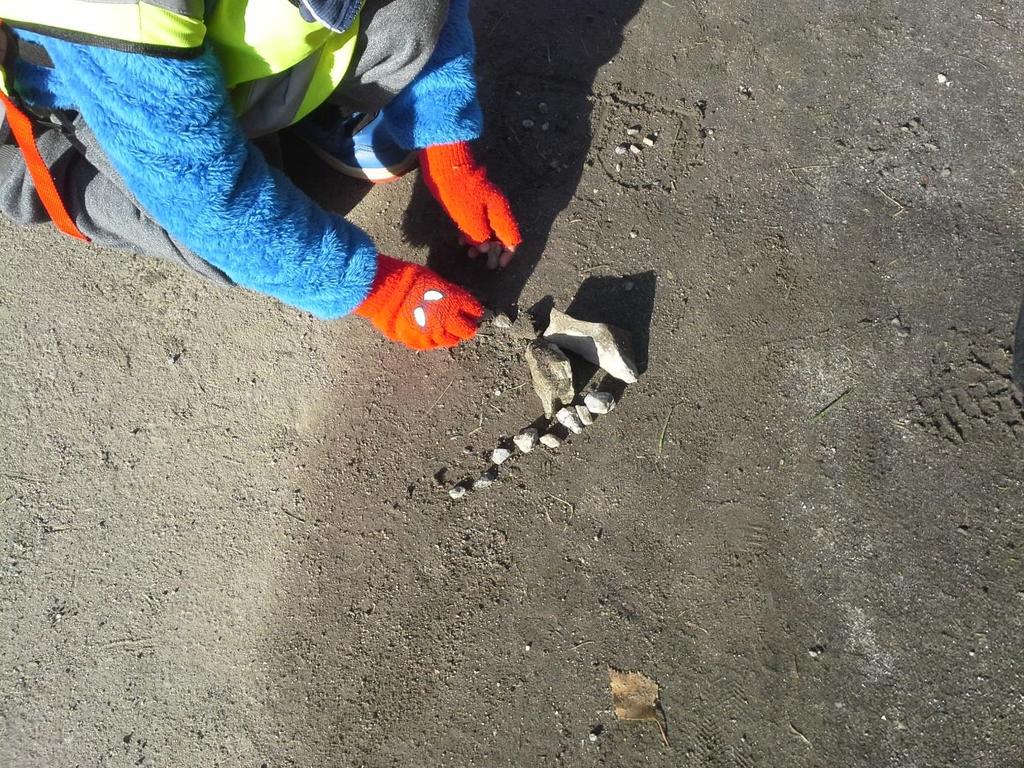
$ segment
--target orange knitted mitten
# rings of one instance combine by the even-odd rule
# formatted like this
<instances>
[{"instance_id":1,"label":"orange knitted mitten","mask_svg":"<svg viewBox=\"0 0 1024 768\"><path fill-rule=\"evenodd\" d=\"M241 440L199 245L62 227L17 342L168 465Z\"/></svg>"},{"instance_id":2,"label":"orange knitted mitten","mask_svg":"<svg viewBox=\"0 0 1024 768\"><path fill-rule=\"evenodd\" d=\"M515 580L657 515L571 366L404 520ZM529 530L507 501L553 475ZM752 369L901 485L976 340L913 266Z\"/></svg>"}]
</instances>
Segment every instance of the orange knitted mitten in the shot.
<instances>
[{"instance_id":1,"label":"orange knitted mitten","mask_svg":"<svg viewBox=\"0 0 1024 768\"><path fill-rule=\"evenodd\" d=\"M505 195L488 179L485 168L476 163L466 142L452 144L431 146L421 151L421 170L428 188L444 208L465 238L474 245L496 240L509 250L514 250L521 242L520 230Z\"/></svg>"},{"instance_id":2,"label":"orange knitted mitten","mask_svg":"<svg viewBox=\"0 0 1024 768\"><path fill-rule=\"evenodd\" d=\"M474 337L484 311L477 300L465 290L447 281L425 267L378 254L377 272L370 293L354 313L370 320L383 335L416 350L427 350L439 347L451 347Z\"/></svg>"}]
</instances>

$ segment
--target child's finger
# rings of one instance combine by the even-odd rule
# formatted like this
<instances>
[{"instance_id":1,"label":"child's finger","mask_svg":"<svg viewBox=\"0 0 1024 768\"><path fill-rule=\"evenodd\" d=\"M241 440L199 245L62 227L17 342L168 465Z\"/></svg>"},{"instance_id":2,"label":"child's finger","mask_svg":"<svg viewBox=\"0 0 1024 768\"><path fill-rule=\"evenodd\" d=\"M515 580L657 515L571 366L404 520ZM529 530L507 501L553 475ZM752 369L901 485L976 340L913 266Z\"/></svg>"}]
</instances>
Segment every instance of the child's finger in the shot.
<instances>
[{"instance_id":1,"label":"child's finger","mask_svg":"<svg viewBox=\"0 0 1024 768\"><path fill-rule=\"evenodd\" d=\"M488 269L495 270L498 268L502 247L500 243L495 243L488 254L487 265Z\"/></svg>"},{"instance_id":2,"label":"child's finger","mask_svg":"<svg viewBox=\"0 0 1024 768\"><path fill-rule=\"evenodd\" d=\"M446 326L445 330L451 333L461 339L466 340L473 338L476 335L479 324L479 320L470 318L468 315L460 313L457 317L453 318Z\"/></svg>"},{"instance_id":3,"label":"child's finger","mask_svg":"<svg viewBox=\"0 0 1024 768\"><path fill-rule=\"evenodd\" d=\"M467 205L459 208L449 208L449 213L463 237L471 244L480 244L492 239L491 227L488 225L484 202L476 201L471 207Z\"/></svg>"},{"instance_id":4,"label":"child's finger","mask_svg":"<svg viewBox=\"0 0 1024 768\"><path fill-rule=\"evenodd\" d=\"M521 244L522 239L519 227L508 202L502 193L497 192L488 199L486 208L489 223L499 241L507 248L511 250Z\"/></svg>"},{"instance_id":5,"label":"child's finger","mask_svg":"<svg viewBox=\"0 0 1024 768\"><path fill-rule=\"evenodd\" d=\"M445 329L439 329L432 335L432 341L435 346L444 347L454 347L459 345L463 339L449 332Z\"/></svg>"}]
</instances>

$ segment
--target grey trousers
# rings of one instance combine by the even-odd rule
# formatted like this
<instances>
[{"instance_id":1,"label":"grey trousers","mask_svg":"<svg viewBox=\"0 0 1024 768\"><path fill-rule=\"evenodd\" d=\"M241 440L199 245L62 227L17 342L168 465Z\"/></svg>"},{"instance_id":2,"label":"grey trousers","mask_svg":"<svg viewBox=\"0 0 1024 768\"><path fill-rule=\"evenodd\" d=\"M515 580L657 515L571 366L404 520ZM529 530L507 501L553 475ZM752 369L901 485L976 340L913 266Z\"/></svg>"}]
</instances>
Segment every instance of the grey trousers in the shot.
<instances>
[{"instance_id":1,"label":"grey trousers","mask_svg":"<svg viewBox=\"0 0 1024 768\"><path fill-rule=\"evenodd\" d=\"M97 245L170 260L224 286L234 283L218 269L180 244L143 210L127 188L81 117L73 114L65 125L37 129L37 143L41 156L47 162L67 208L80 230ZM448 11L448 0L366 0L363 8L355 63L351 72L329 100L345 112L373 112L383 107L423 69L435 46ZM9 137L0 145L0 213L22 225L44 224L50 220L37 195L19 149Z\"/></svg>"}]
</instances>

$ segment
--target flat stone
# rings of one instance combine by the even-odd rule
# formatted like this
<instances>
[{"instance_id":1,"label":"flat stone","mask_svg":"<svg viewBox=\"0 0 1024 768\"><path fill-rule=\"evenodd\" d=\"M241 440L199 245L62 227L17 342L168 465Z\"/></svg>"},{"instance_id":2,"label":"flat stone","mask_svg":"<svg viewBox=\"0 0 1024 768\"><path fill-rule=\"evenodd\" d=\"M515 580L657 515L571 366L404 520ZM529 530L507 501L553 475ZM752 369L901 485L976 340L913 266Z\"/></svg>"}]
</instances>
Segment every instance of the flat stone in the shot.
<instances>
[{"instance_id":1,"label":"flat stone","mask_svg":"<svg viewBox=\"0 0 1024 768\"><path fill-rule=\"evenodd\" d=\"M495 315L492 322L494 326L500 329L510 329L514 326L511 320L505 313L500 313Z\"/></svg>"},{"instance_id":2,"label":"flat stone","mask_svg":"<svg viewBox=\"0 0 1024 768\"><path fill-rule=\"evenodd\" d=\"M563 352L554 344L542 339L536 339L528 345L525 354L536 393L542 404L546 417L550 418L560 406L571 402L575 395L570 362Z\"/></svg>"},{"instance_id":3,"label":"flat stone","mask_svg":"<svg viewBox=\"0 0 1024 768\"><path fill-rule=\"evenodd\" d=\"M540 437L540 443L546 447L552 449L556 449L560 447L562 443L561 439L556 435L552 433L547 433Z\"/></svg>"},{"instance_id":4,"label":"flat stone","mask_svg":"<svg viewBox=\"0 0 1024 768\"><path fill-rule=\"evenodd\" d=\"M520 451L524 453L530 453L537 445L539 438L538 432L534 427L529 427L524 429L513 438L513 442Z\"/></svg>"},{"instance_id":5,"label":"flat stone","mask_svg":"<svg viewBox=\"0 0 1024 768\"><path fill-rule=\"evenodd\" d=\"M625 330L609 324L580 321L556 309L551 309L549 326L543 334L546 339L561 349L571 351L599 366L612 376L627 383L637 382L638 373L634 357L631 335Z\"/></svg>"},{"instance_id":6,"label":"flat stone","mask_svg":"<svg viewBox=\"0 0 1024 768\"><path fill-rule=\"evenodd\" d=\"M511 455L511 451L503 447L497 447L492 451L491 458L492 463L496 465L503 464Z\"/></svg>"},{"instance_id":7,"label":"flat stone","mask_svg":"<svg viewBox=\"0 0 1024 768\"><path fill-rule=\"evenodd\" d=\"M520 313L514 322L511 327L510 332L513 337L527 341L535 339L538 335L533 325L532 319L527 313Z\"/></svg>"},{"instance_id":8,"label":"flat stone","mask_svg":"<svg viewBox=\"0 0 1024 768\"><path fill-rule=\"evenodd\" d=\"M592 425L594 422L593 414L583 405L576 405L575 408L577 416L584 427Z\"/></svg>"},{"instance_id":9,"label":"flat stone","mask_svg":"<svg viewBox=\"0 0 1024 768\"><path fill-rule=\"evenodd\" d=\"M587 394L584 399L585 406L592 414L599 415L603 415L611 412L615 408L616 404L614 397L611 393L600 391L596 391Z\"/></svg>"},{"instance_id":10,"label":"flat stone","mask_svg":"<svg viewBox=\"0 0 1024 768\"><path fill-rule=\"evenodd\" d=\"M465 486L457 485L448 491L449 496L454 500L458 500L463 498L467 494L467 490Z\"/></svg>"},{"instance_id":11,"label":"flat stone","mask_svg":"<svg viewBox=\"0 0 1024 768\"><path fill-rule=\"evenodd\" d=\"M582 433L584 427L574 408L569 408L563 407L556 412L555 417L558 422L572 433L577 435Z\"/></svg>"}]
</instances>

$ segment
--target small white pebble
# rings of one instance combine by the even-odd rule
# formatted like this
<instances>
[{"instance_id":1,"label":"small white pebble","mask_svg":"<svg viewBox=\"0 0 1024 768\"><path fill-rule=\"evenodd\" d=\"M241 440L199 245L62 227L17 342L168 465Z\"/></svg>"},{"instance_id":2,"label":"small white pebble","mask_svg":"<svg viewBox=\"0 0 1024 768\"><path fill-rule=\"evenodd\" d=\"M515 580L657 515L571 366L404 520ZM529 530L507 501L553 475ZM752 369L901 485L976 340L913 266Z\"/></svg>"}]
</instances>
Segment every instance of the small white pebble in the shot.
<instances>
[{"instance_id":1,"label":"small white pebble","mask_svg":"<svg viewBox=\"0 0 1024 768\"><path fill-rule=\"evenodd\" d=\"M598 741L598 735L595 733L590 733L589 736L589 742L594 743Z\"/></svg>"},{"instance_id":2,"label":"small white pebble","mask_svg":"<svg viewBox=\"0 0 1024 768\"><path fill-rule=\"evenodd\" d=\"M473 486L473 490L482 490L491 486L494 482L494 477L490 475L486 474L474 481Z\"/></svg>"},{"instance_id":3,"label":"small white pebble","mask_svg":"<svg viewBox=\"0 0 1024 768\"><path fill-rule=\"evenodd\" d=\"M495 327L503 329L508 329L512 328L513 324L510 318L505 313L500 313L495 315L492 322Z\"/></svg>"},{"instance_id":4,"label":"small white pebble","mask_svg":"<svg viewBox=\"0 0 1024 768\"><path fill-rule=\"evenodd\" d=\"M629 236L632 240L633 239L637 238L638 234L636 231L631 231L629 232Z\"/></svg>"},{"instance_id":5,"label":"small white pebble","mask_svg":"<svg viewBox=\"0 0 1024 768\"><path fill-rule=\"evenodd\" d=\"M939 73L936 75L936 79L939 84L944 84L948 82L948 78L944 73Z\"/></svg>"},{"instance_id":6,"label":"small white pebble","mask_svg":"<svg viewBox=\"0 0 1024 768\"><path fill-rule=\"evenodd\" d=\"M627 136L635 136L639 134L639 126L627 128L625 132Z\"/></svg>"},{"instance_id":7,"label":"small white pebble","mask_svg":"<svg viewBox=\"0 0 1024 768\"><path fill-rule=\"evenodd\" d=\"M575 411L564 407L555 413L556 420L563 426L567 428L572 433L577 435L583 433L583 425Z\"/></svg>"},{"instance_id":8,"label":"small white pebble","mask_svg":"<svg viewBox=\"0 0 1024 768\"><path fill-rule=\"evenodd\" d=\"M639 155L643 152L642 151L640 147L635 145L630 145L629 147L629 151L633 153L635 155Z\"/></svg>"},{"instance_id":9,"label":"small white pebble","mask_svg":"<svg viewBox=\"0 0 1024 768\"><path fill-rule=\"evenodd\" d=\"M547 448L556 449L560 447L562 443L561 439L556 435L552 433L547 433L540 437L540 443L547 447Z\"/></svg>"},{"instance_id":10,"label":"small white pebble","mask_svg":"<svg viewBox=\"0 0 1024 768\"><path fill-rule=\"evenodd\" d=\"M538 443L538 432L534 427L529 427L524 429L517 435L513 438L513 442L520 451L524 453L530 453Z\"/></svg>"},{"instance_id":11,"label":"small white pebble","mask_svg":"<svg viewBox=\"0 0 1024 768\"><path fill-rule=\"evenodd\" d=\"M620 155L624 155L628 152L629 148L629 144L621 144L616 146L614 150L615 154Z\"/></svg>"},{"instance_id":12,"label":"small white pebble","mask_svg":"<svg viewBox=\"0 0 1024 768\"><path fill-rule=\"evenodd\" d=\"M507 448L499 447L492 450L491 459L492 463L499 465L504 463L511 456L511 452Z\"/></svg>"},{"instance_id":13,"label":"small white pebble","mask_svg":"<svg viewBox=\"0 0 1024 768\"><path fill-rule=\"evenodd\" d=\"M616 403L613 394L606 392L598 391L589 393L585 396L584 401L585 406L592 414L603 415L611 412L615 407Z\"/></svg>"},{"instance_id":14,"label":"small white pebble","mask_svg":"<svg viewBox=\"0 0 1024 768\"><path fill-rule=\"evenodd\" d=\"M458 500L463 498L467 494L467 489L461 485L457 485L448 491L449 496L454 500Z\"/></svg>"},{"instance_id":15,"label":"small white pebble","mask_svg":"<svg viewBox=\"0 0 1024 768\"><path fill-rule=\"evenodd\" d=\"M576 405L575 410L580 421L585 427L594 424L594 417L586 407L582 405Z\"/></svg>"},{"instance_id":16,"label":"small white pebble","mask_svg":"<svg viewBox=\"0 0 1024 768\"><path fill-rule=\"evenodd\" d=\"M642 141L645 146L651 147L655 146L656 138L653 134L648 136L644 137Z\"/></svg>"}]
</instances>

